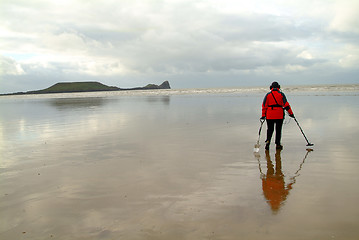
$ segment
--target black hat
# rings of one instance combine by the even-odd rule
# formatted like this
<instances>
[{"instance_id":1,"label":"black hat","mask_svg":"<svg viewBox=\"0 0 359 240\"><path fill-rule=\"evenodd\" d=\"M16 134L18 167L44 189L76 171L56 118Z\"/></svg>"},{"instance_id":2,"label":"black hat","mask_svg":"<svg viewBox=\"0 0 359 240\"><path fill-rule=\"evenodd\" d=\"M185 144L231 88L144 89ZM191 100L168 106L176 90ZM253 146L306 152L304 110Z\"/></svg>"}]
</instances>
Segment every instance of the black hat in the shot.
<instances>
[{"instance_id":1,"label":"black hat","mask_svg":"<svg viewBox=\"0 0 359 240\"><path fill-rule=\"evenodd\" d=\"M273 82L270 87L270 89L275 88L280 89L280 86L278 82Z\"/></svg>"}]
</instances>

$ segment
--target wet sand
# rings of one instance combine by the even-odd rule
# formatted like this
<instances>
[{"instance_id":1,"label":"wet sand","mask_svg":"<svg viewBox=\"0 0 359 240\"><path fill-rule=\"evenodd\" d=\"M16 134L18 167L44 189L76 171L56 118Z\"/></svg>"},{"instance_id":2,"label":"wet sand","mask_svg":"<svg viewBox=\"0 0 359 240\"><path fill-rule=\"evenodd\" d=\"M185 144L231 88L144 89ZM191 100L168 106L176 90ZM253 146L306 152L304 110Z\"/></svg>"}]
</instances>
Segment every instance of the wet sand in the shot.
<instances>
[{"instance_id":1,"label":"wet sand","mask_svg":"<svg viewBox=\"0 0 359 240\"><path fill-rule=\"evenodd\" d=\"M72 97L5 97L0 99L1 114L0 119L0 239L226 239L356 239L359 234L359 189L357 185L359 181L358 141L359 94L328 93L323 95L287 93L288 99L299 122L310 141L314 143L314 151L307 152L305 141L295 122L287 118L282 138L284 149L278 152L272 147L267 155L263 149L266 127L264 126L261 139L262 146L258 155L252 154L258 135L260 108L264 93L247 94L227 94L135 96L83 95Z\"/></svg>"}]
</instances>

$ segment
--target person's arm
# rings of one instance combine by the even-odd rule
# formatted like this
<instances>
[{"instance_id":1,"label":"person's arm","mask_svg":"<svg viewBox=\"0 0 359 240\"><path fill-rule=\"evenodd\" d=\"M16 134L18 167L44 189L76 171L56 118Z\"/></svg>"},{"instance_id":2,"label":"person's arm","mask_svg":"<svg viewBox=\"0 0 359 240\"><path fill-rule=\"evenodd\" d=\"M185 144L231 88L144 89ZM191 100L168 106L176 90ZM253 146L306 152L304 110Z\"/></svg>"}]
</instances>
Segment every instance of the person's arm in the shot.
<instances>
[{"instance_id":1,"label":"person's arm","mask_svg":"<svg viewBox=\"0 0 359 240\"><path fill-rule=\"evenodd\" d=\"M294 114L289 103L286 98L286 97L284 93L281 93L283 97L283 108L288 112L290 117L294 118Z\"/></svg>"},{"instance_id":2,"label":"person's arm","mask_svg":"<svg viewBox=\"0 0 359 240\"><path fill-rule=\"evenodd\" d=\"M268 93L264 98L262 105L262 115L261 119L265 119L266 117L267 110L268 108L267 99Z\"/></svg>"}]
</instances>

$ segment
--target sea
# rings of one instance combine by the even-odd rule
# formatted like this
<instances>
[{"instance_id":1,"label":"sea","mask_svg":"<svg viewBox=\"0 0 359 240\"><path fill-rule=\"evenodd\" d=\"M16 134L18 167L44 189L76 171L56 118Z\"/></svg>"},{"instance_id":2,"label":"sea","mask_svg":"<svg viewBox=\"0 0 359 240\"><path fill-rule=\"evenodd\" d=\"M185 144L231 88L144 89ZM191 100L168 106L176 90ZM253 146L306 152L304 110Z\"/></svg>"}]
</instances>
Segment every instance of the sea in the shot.
<instances>
[{"instance_id":1,"label":"sea","mask_svg":"<svg viewBox=\"0 0 359 240\"><path fill-rule=\"evenodd\" d=\"M283 126L282 151L276 150L273 142L269 151L265 151L266 123L260 131L261 103L269 88L259 87L210 89L181 89L4 96L0 96L0 239L170 239L340 239L357 239L359 232L359 190L356 186L359 182L358 140L359 98L359 84L344 85L293 86L282 89L295 114L297 122L287 115ZM258 153L253 149L259 139L260 146ZM315 145L308 147L308 142Z\"/></svg>"}]
</instances>

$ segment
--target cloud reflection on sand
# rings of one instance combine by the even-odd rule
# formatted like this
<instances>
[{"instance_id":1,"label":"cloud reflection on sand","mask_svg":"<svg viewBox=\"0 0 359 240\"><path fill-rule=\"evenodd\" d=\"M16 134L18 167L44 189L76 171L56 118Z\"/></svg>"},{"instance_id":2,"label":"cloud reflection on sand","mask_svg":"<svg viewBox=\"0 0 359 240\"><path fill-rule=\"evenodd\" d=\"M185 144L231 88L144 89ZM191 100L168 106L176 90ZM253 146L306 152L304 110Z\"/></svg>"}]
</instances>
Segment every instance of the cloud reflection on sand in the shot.
<instances>
[{"instance_id":1,"label":"cloud reflection on sand","mask_svg":"<svg viewBox=\"0 0 359 240\"><path fill-rule=\"evenodd\" d=\"M274 214L263 192L262 181L257 159L253 155L253 146L258 136L261 95L211 94L168 95L122 96L97 93L93 96L71 98L33 97L0 99L1 107L9 113L0 117L1 141L1 156L0 209L4 217L0 219L0 238L15 239L24 235L29 239L45 239L52 235L60 239L109 239L113 238L136 239L204 239L209 238L236 239L240 236L256 239L264 236L268 239L286 239L299 235L301 239L326 238L329 232L349 239L357 233L355 228L342 227L338 222L347 219L351 226L356 226L358 213L355 207L359 192L353 186L359 180L356 173L359 168L356 159L358 152L354 140L358 130L352 125L359 115L357 96L317 96L287 95L305 132L315 144L315 151L309 154L305 164L290 193L280 205L280 210ZM294 121L289 121L284 127L283 143L285 148L281 153L281 164L284 182L290 182L290 178L296 175L305 154L305 142ZM266 174L267 161L262 147L259 151L262 173ZM270 157L275 161L275 151L271 148ZM300 224L303 228L292 228Z\"/></svg>"}]
</instances>

